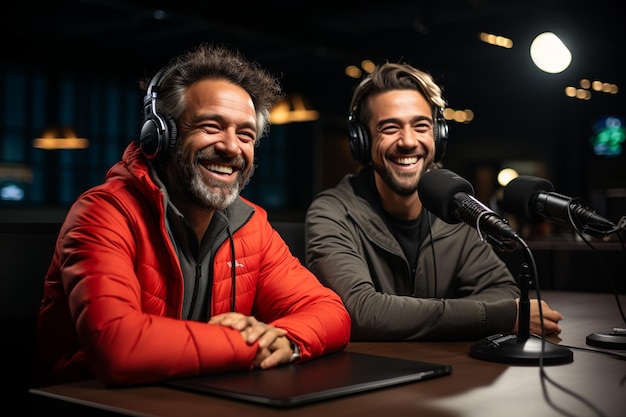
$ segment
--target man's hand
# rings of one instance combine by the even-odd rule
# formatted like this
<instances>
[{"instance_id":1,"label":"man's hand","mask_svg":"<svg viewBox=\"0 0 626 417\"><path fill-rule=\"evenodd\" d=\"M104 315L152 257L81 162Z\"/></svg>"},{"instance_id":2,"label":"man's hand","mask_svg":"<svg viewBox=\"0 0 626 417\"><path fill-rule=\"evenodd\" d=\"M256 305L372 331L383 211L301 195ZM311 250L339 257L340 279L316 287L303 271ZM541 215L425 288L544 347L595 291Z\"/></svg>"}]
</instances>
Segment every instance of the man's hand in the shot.
<instances>
[{"instance_id":1,"label":"man's hand","mask_svg":"<svg viewBox=\"0 0 626 417\"><path fill-rule=\"evenodd\" d=\"M546 335L559 334L561 330L558 322L564 318L560 313L550 308L548 304L543 299L541 302L543 317L544 331ZM539 304L537 299L530 299L530 333L538 335L542 334L541 324L539 312ZM516 335L519 331L519 317L517 317L513 331ZM519 313L519 298L516 299L518 310Z\"/></svg>"},{"instance_id":2,"label":"man's hand","mask_svg":"<svg viewBox=\"0 0 626 417\"><path fill-rule=\"evenodd\" d=\"M257 341L259 349L253 363L255 367L266 369L289 362L293 353L290 342L286 337L287 331L282 329L271 326L257 320L251 316L246 316L240 313L229 312L214 316L207 322L210 324L215 324L229 327L239 331L244 340L249 344L253 344Z\"/></svg>"}]
</instances>

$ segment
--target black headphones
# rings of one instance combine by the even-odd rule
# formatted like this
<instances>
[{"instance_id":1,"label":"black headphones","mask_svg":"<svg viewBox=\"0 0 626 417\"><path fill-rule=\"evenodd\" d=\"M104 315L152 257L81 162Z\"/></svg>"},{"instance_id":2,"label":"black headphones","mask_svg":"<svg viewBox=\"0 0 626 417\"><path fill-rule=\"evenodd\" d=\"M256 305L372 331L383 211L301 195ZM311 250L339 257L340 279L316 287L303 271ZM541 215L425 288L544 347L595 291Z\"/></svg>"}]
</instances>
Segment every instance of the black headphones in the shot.
<instances>
[{"instance_id":1,"label":"black headphones","mask_svg":"<svg viewBox=\"0 0 626 417\"><path fill-rule=\"evenodd\" d=\"M358 121L358 113L359 105L365 90L365 86L369 83L370 79L366 77L358 86L354 94L347 120L349 135L349 147L353 157L359 164L366 165L371 162L371 141L366 128L363 124ZM434 162L441 161L445 153L448 135L448 127L443 114L443 109L436 107L433 112L434 116L434 123L433 127L435 151Z\"/></svg>"},{"instance_id":2,"label":"black headphones","mask_svg":"<svg viewBox=\"0 0 626 417\"><path fill-rule=\"evenodd\" d=\"M177 138L177 130L176 123L173 119L161 116L157 112L156 106L160 85L165 69L165 67L155 74L150 83L143 101L144 109L143 108L144 120L141 130L139 141L140 148L145 156L149 159L156 159L163 160L168 155L172 153L175 147Z\"/></svg>"}]
</instances>

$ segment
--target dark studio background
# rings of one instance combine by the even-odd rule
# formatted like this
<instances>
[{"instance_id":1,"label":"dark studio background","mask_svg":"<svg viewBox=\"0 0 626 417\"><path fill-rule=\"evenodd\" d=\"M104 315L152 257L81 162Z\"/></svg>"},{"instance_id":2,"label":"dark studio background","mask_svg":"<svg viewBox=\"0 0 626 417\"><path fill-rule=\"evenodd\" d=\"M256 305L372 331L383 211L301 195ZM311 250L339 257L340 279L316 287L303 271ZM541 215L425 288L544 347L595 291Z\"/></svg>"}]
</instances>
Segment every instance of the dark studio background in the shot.
<instances>
[{"instance_id":1,"label":"dark studio background","mask_svg":"<svg viewBox=\"0 0 626 417\"><path fill-rule=\"evenodd\" d=\"M272 126L271 136L264 139L258 152L259 169L245 193L269 208L276 217L300 220L314 193L335 183L342 174L355 168L348 151L345 119L355 79L345 76L344 67L368 59L378 62L404 60L432 73L442 86L450 108L472 110L476 116L469 125L449 121L450 133L445 165L473 183L478 197L485 202L496 189L495 173L512 162L522 161L538 172L521 172L548 178L562 194L584 198L596 209L617 221L626 211L615 196L626 187L624 155L612 158L594 156L589 143L594 121L604 115L626 116L624 94L593 94L590 101L565 97L565 86L577 86L580 78L597 79L624 87L624 18L609 1L508 1L473 0L306 3L262 2L246 7L233 4L189 1L117 1L89 0L36 5L29 2L14 3L2 13L3 66L0 70L0 165L31 168L32 176L24 202L2 201L0 206L17 209L48 207L62 211L81 191L102 180L104 173L138 132L142 95L136 83L142 76L151 75L174 56L204 40L234 47L280 76L286 92L303 94L320 114L318 121ZM574 55L571 66L561 74L547 74L534 67L527 49L534 35L551 30L561 37ZM31 142L49 125L71 125L79 137L87 137L91 144L89 150L34 150ZM478 41L479 31L505 36L513 40L513 49L500 48ZM160 21L153 16L158 8L166 13Z\"/></svg>"},{"instance_id":2,"label":"dark studio background","mask_svg":"<svg viewBox=\"0 0 626 417\"><path fill-rule=\"evenodd\" d=\"M22 200L0 199L1 222L61 222L68 206L82 191L102 181L108 168L119 159L125 146L137 136L141 123L142 93L137 85L140 78L152 75L173 57L201 42L213 42L241 50L245 55L280 76L285 92L305 96L320 116L317 121L271 126L270 136L262 139L257 152L258 170L243 194L269 209L271 220L302 221L308 204L318 191L334 185L342 175L357 168L349 153L346 118L352 91L358 81L345 75L344 68L370 58L374 63L405 61L430 72L442 86L450 109L472 109L475 118L469 123L448 122L450 132L444 165L472 182L478 199L488 204L498 201L497 171L510 165L522 173L548 178L559 193L584 199L593 209L616 223L626 212L626 152L612 158L594 155L590 143L595 123L605 116L626 117L624 19L614 2L562 0L524 1L471 0L300 2L255 2L247 7L235 2L86 0L38 3L13 2L1 13L3 55L0 76L0 188L15 181L26 191ZM543 73L531 61L528 48L535 35L550 30L561 37L574 56L570 67L560 74ZM31 144L50 125L71 126L78 136L90 139L88 150L40 150ZM580 79L600 80L622 88L618 95L592 91L590 101L565 96L565 87L579 87ZM573 232L544 225L523 232L533 239L551 238L562 233L573 240ZM479 41L480 31L513 39L513 48L505 49ZM511 218L511 223L520 228L525 225Z\"/></svg>"}]
</instances>

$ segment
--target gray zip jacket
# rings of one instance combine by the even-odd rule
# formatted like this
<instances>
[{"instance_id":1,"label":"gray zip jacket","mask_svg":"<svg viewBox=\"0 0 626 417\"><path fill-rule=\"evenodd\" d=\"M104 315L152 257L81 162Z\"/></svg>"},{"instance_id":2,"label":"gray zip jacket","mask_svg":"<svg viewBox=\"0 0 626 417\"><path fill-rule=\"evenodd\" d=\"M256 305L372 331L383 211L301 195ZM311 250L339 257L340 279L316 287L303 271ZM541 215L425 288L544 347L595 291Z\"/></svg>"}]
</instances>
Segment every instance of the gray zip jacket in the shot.
<instances>
[{"instance_id":1,"label":"gray zip jacket","mask_svg":"<svg viewBox=\"0 0 626 417\"><path fill-rule=\"evenodd\" d=\"M385 221L381 208L371 204L374 193L371 168L365 168L355 175L349 173L335 187L318 193L307 211L305 222L307 266L323 284L339 294L352 318L352 341L451 340L474 340L497 333L513 331L517 313L515 298L521 294L516 280L489 244L481 240L476 230L463 223L449 225L424 209L422 215L430 224L430 231L425 233L418 251L417 267L414 277L402 249Z\"/></svg>"}]
</instances>

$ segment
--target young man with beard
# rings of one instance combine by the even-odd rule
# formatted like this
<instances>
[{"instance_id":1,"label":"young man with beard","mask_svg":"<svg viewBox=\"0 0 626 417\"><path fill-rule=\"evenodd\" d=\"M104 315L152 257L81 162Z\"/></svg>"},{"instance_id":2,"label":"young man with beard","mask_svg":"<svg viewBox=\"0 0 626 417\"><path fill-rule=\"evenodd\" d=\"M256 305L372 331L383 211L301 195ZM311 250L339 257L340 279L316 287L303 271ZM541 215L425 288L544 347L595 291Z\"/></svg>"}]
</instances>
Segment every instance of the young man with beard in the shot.
<instances>
[{"instance_id":1,"label":"young man with beard","mask_svg":"<svg viewBox=\"0 0 626 417\"><path fill-rule=\"evenodd\" d=\"M34 386L96 377L108 385L143 384L176 377L258 368L267 369L296 361L305 361L344 348L349 341L350 318L338 295L325 287L293 256L277 232L272 228L263 209L239 195L254 171L254 149L267 131L271 106L283 95L276 78L233 51L204 44L172 61L147 84L144 102L144 121L139 139L126 147L121 160L108 171L105 182L83 193L71 207L62 226L47 275L38 320Z\"/></svg>"},{"instance_id":2,"label":"young man with beard","mask_svg":"<svg viewBox=\"0 0 626 417\"><path fill-rule=\"evenodd\" d=\"M350 147L353 156L363 167L358 173L346 175L335 187L319 193L309 207L306 217L306 260L308 268L326 285L340 295L352 318L352 340L472 340L502 332L517 332L520 289L506 266L495 253L492 247L481 240L475 230L466 224L447 224L424 209L417 190L420 177L428 170L437 168L445 151L447 128L442 113L445 103L440 88L429 74L405 64L387 63L379 66L358 85L354 92L348 119ZM547 334L559 333L561 316L542 301L543 323ZM542 333L537 299L531 301L530 333Z\"/></svg>"}]
</instances>

